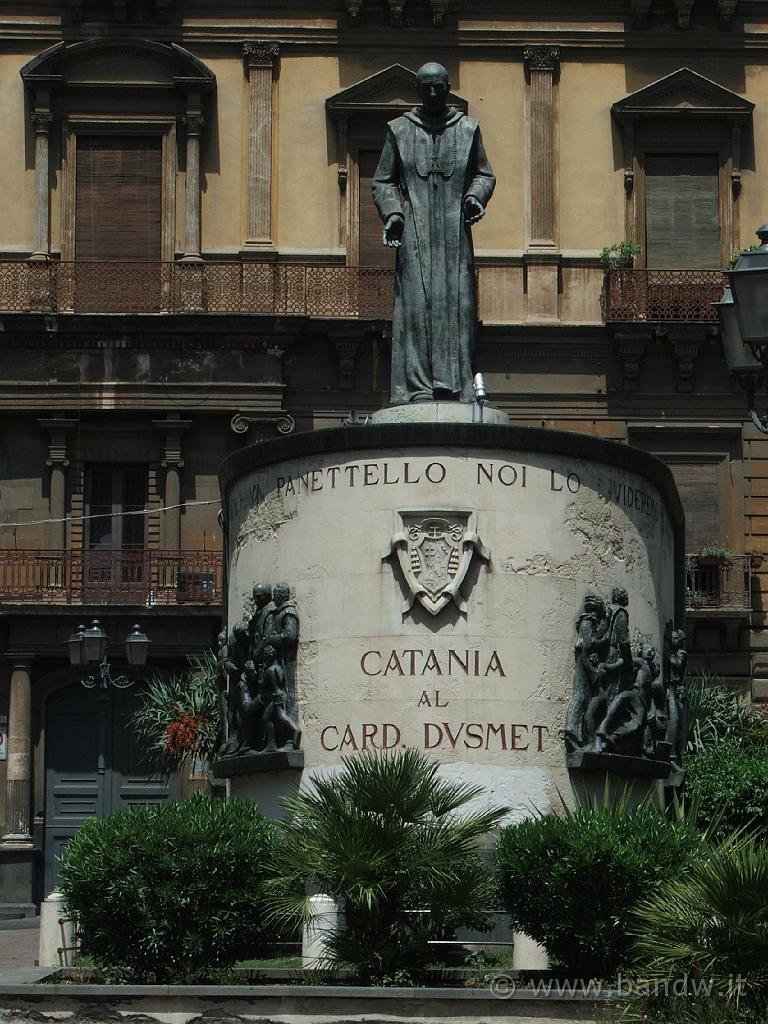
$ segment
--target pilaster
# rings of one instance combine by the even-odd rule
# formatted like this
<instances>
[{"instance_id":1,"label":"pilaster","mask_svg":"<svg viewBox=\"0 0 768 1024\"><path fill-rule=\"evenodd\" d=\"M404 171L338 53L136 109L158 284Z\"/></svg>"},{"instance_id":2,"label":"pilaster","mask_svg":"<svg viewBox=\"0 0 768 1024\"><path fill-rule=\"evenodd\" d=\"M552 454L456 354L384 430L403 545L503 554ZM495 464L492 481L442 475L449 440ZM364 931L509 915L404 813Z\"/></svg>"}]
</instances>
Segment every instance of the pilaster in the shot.
<instances>
[{"instance_id":1,"label":"pilaster","mask_svg":"<svg viewBox=\"0 0 768 1024\"><path fill-rule=\"evenodd\" d=\"M32 841L31 826L31 784L32 780L31 733L31 656L15 658L12 662L8 734L7 789L7 810L6 833L3 838L3 843L30 845Z\"/></svg>"},{"instance_id":2,"label":"pilaster","mask_svg":"<svg viewBox=\"0 0 768 1024\"><path fill-rule=\"evenodd\" d=\"M37 109L30 115L35 135L35 208L34 249L32 259L45 260L50 257L50 198L49 175L49 137L53 119L50 109Z\"/></svg>"},{"instance_id":3,"label":"pilaster","mask_svg":"<svg viewBox=\"0 0 768 1024\"><path fill-rule=\"evenodd\" d=\"M273 119L273 85L275 70L279 54L279 43L266 41L245 41L243 45L243 55L249 87L249 130L247 204L247 237L244 246L256 248L273 245L272 214Z\"/></svg>"},{"instance_id":4,"label":"pilaster","mask_svg":"<svg viewBox=\"0 0 768 1024\"><path fill-rule=\"evenodd\" d=\"M178 552L181 548L181 471L184 466L182 447L182 435L191 427L191 420L177 418L174 413L169 413L166 418L153 421L153 426L164 435L161 466L165 471L165 484L163 498L164 510L161 521L161 546L165 551Z\"/></svg>"},{"instance_id":5,"label":"pilaster","mask_svg":"<svg viewBox=\"0 0 768 1024\"><path fill-rule=\"evenodd\" d=\"M527 162L528 244L524 259L526 274L527 320L538 322L558 319L559 271L560 258L557 237L557 164L555 83L559 74L560 50L557 46L537 45L524 48L523 57L528 84L527 99Z\"/></svg>"},{"instance_id":6,"label":"pilaster","mask_svg":"<svg viewBox=\"0 0 768 1024\"><path fill-rule=\"evenodd\" d=\"M200 136L205 122L202 113L199 109L190 108L181 120L186 133L186 212L184 261L201 261L200 172Z\"/></svg>"},{"instance_id":7,"label":"pilaster","mask_svg":"<svg viewBox=\"0 0 768 1024\"><path fill-rule=\"evenodd\" d=\"M49 446L46 464L50 469L50 494L49 511L52 522L49 523L49 549L64 552L66 546L66 472L70 464L68 449L69 438L76 424L74 420L64 418L38 419L39 425L49 434Z\"/></svg>"}]
</instances>

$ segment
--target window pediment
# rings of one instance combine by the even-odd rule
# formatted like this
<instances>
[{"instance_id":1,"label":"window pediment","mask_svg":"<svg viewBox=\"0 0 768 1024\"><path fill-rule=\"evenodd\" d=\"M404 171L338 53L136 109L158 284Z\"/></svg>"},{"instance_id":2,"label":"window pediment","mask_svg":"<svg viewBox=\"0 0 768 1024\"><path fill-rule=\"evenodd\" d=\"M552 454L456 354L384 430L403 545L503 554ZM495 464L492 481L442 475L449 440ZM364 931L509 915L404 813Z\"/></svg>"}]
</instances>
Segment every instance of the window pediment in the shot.
<instances>
[{"instance_id":1,"label":"window pediment","mask_svg":"<svg viewBox=\"0 0 768 1024\"><path fill-rule=\"evenodd\" d=\"M71 44L59 42L31 60L22 68L20 74L26 85L35 88L57 88L65 86L96 89L133 87L178 88L203 92L210 90L215 82L213 73L187 50L174 44L162 44L147 40L97 39Z\"/></svg>"},{"instance_id":2,"label":"window pediment","mask_svg":"<svg viewBox=\"0 0 768 1024\"><path fill-rule=\"evenodd\" d=\"M418 103L416 84L416 73L400 64L395 64L352 85L330 97L326 101L326 107L331 117L337 120L351 117L355 115L388 114L392 117L412 108ZM452 92L448 97L448 103L466 112L469 105L464 98Z\"/></svg>"},{"instance_id":3,"label":"window pediment","mask_svg":"<svg viewBox=\"0 0 768 1024\"><path fill-rule=\"evenodd\" d=\"M613 105L614 116L620 121L635 120L640 117L657 116L717 116L744 119L750 117L755 105L728 89L687 68L683 68L630 94Z\"/></svg>"}]
</instances>

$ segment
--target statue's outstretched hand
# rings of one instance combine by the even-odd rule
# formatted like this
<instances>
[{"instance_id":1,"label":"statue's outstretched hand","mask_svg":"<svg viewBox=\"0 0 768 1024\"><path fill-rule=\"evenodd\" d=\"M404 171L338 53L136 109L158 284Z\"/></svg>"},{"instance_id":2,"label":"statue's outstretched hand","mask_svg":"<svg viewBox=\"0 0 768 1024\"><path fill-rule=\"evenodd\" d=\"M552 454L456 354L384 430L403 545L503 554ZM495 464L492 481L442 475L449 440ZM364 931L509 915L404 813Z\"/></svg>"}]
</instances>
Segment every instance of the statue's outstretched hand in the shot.
<instances>
[{"instance_id":1,"label":"statue's outstretched hand","mask_svg":"<svg viewBox=\"0 0 768 1024\"><path fill-rule=\"evenodd\" d=\"M471 225L479 221L485 214L485 208L479 200L473 196L469 195L463 200L463 210L466 223Z\"/></svg>"},{"instance_id":2,"label":"statue's outstretched hand","mask_svg":"<svg viewBox=\"0 0 768 1024\"><path fill-rule=\"evenodd\" d=\"M404 219L401 214L392 214L388 219L385 225L383 235L383 245L396 248L400 247L404 226Z\"/></svg>"}]
</instances>

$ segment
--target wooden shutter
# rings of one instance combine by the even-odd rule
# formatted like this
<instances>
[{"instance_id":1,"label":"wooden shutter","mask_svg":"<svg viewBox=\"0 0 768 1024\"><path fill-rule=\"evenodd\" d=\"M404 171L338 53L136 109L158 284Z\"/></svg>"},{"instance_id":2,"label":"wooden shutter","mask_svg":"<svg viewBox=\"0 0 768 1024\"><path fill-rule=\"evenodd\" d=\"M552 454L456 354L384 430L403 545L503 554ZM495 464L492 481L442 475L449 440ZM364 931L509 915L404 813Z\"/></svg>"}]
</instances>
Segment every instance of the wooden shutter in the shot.
<instances>
[{"instance_id":1,"label":"wooden shutter","mask_svg":"<svg viewBox=\"0 0 768 1024\"><path fill-rule=\"evenodd\" d=\"M669 466L675 479L686 518L686 537L685 542L686 552L693 553L699 551L705 546L719 543L722 539L721 493L720 482L720 463L693 464L672 462Z\"/></svg>"},{"instance_id":2,"label":"wooden shutter","mask_svg":"<svg viewBox=\"0 0 768 1024\"><path fill-rule=\"evenodd\" d=\"M647 154L646 159L646 259L648 268L671 269L718 269L721 263L718 173L717 156L704 154Z\"/></svg>"},{"instance_id":3,"label":"wooden shutter","mask_svg":"<svg viewBox=\"0 0 768 1024\"><path fill-rule=\"evenodd\" d=\"M160 261L161 255L162 173L161 140L159 136L140 136L121 138L105 136L77 136L75 253L78 260Z\"/></svg>"},{"instance_id":4,"label":"wooden shutter","mask_svg":"<svg viewBox=\"0 0 768 1024\"><path fill-rule=\"evenodd\" d=\"M358 239L359 265L365 267L383 267L394 268L395 258L395 250L384 246L382 242L383 225L372 199L371 185L380 156L380 150L360 150L358 159L359 173L359 230Z\"/></svg>"}]
</instances>

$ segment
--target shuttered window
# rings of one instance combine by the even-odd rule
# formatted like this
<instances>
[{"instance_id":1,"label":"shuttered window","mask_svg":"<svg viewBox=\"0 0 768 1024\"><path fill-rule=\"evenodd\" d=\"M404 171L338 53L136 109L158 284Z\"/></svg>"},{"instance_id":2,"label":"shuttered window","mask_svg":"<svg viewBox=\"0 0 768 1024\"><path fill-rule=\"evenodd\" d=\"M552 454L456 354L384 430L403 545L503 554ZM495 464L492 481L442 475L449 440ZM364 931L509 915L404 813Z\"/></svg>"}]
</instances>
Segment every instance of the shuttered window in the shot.
<instances>
[{"instance_id":1,"label":"shuttered window","mask_svg":"<svg viewBox=\"0 0 768 1024\"><path fill-rule=\"evenodd\" d=\"M648 268L669 269L718 269L721 263L718 173L717 156L705 154L646 154L646 259Z\"/></svg>"},{"instance_id":2,"label":"shuttered window","mask_svg":"<svg viewBox=\"0 0 768 1024\"><path fill-rule=\"evenodd\" d=\"M382 242L383 225L372 199L371 186L380 156L380 150L361 150L358 157L359 175L359 265L365 267L387 267L394 268L395 258L395 250L384 246Z\"/></svg>"},{"instance_id":3,"label":"shuttered window","mask_svg":"<svg viewBox=\"0 0 768 1024\"><path fill-rule=\"evenodd\" d=\"M162 174L161 139L156 136L113 137L109 136L77 136L75 253L77 260L159 261L161 257Z\"/></svg>"},{"instance_id":4,"label":"shuttered window","mask_svg":"<svg viewBox=\"0 0 768 1024\"><path fill-rule=\"evenodd\" d=\"M722 542L721 485L720 481L721 463L695 464L671 463L670 468L673 474L684 510L686 519L686 551L690 553L700 551L704 546L717 545Z\"/></svg>"}]
</instances>

